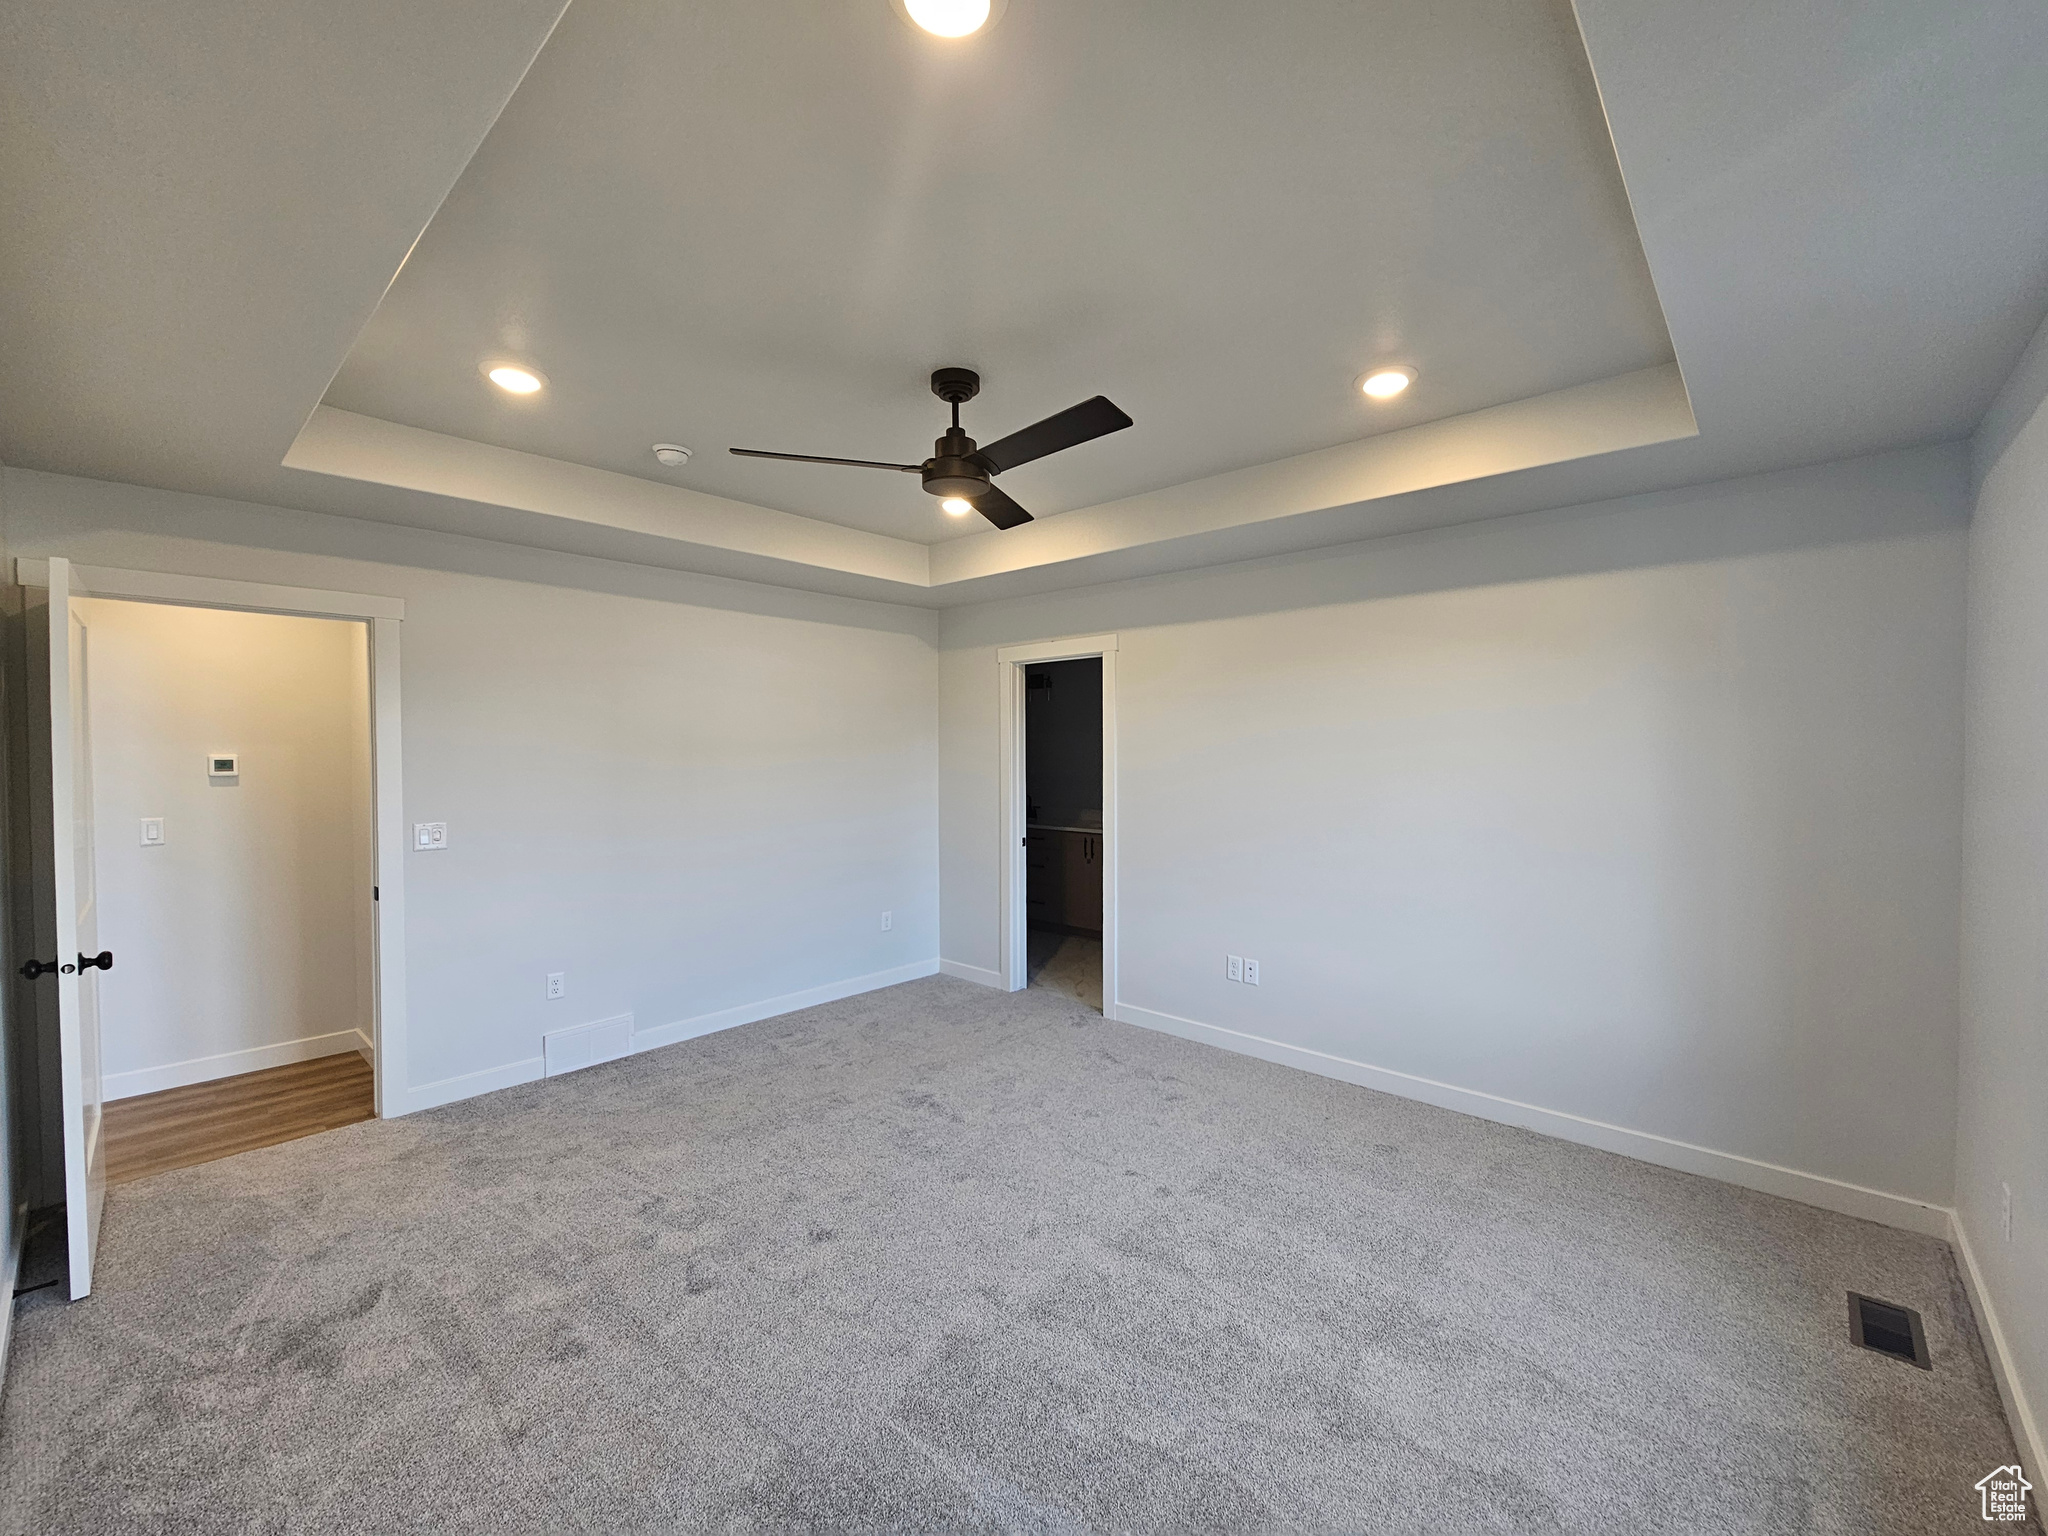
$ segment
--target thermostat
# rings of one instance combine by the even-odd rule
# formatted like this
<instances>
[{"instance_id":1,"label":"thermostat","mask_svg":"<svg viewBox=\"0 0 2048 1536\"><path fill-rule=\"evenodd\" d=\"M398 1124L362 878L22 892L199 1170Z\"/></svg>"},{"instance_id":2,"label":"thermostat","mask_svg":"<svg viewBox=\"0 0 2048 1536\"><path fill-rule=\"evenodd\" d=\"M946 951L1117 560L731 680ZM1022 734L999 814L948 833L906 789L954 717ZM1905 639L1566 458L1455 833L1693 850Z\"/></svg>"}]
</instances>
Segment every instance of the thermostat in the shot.
<instances>
[{"instance_id":1,"label":"thermostat","mask_svg":"<svg viewBox=\"0 0 2048 1536\"><path fill-rule=\"evenodd\" d=\"M209 779L237 779L239 775L238 753L209 753L207 760L207 771Z\"/></svg>"}]
</instances>

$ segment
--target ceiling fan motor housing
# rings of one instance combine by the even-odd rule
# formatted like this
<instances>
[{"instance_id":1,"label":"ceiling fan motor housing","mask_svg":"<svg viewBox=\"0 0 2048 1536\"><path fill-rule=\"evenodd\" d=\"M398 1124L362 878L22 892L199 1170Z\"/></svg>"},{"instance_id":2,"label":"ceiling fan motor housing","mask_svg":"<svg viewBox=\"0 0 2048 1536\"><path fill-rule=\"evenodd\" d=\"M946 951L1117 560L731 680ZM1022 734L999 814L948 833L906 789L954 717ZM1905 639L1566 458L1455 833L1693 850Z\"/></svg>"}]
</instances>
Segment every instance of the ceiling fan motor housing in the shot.
<instances>
[{"instance_id":1,"label":"ceiling fan motor housing","mask_svg":"<svg viewBox=\"0 0 2048 1536\"><path fill-rule=\"evenodd\" d=\"M973 455L977 443L956 425L935 441L934 455L922 468L923 488L933 496L974 498L986 492L990 484L989 470L985 463Z\"/></svg>"}]
</instances>

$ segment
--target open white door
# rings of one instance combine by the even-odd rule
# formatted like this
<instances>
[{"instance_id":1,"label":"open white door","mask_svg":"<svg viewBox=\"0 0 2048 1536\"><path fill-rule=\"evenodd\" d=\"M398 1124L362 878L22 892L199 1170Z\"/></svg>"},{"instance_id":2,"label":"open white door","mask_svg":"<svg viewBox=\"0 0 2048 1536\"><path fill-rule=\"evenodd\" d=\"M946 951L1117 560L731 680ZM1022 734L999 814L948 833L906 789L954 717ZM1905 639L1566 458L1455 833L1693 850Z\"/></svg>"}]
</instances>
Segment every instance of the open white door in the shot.
<instances>
[{"instance_id":1,"label":"open white door","mask_svg":"<svg viewBox=\"0 0 2048 1536\"><path fill-rule=\"evenodd\" d=\"M99 950L93 832L92 760L88 703L89 654L86 624L73 610L70 562L54 557L49 562L49 667L53 880L56 910L57 976L70 1295L75 1301L89 1293L104 1196L98 972L112 961Z\"/></svg>"},{"instance_id":2,"label":"open white door","mask_svg":"<svg viewBox=\"0 0 2048 1536\"><path fill-rule=\"evenodd\" d=\"M1001 647L997 650L1000 747L1000 776L1002 871L999 942L1001 987L1009 991L1023 990L1028 982L1027 774L1024 670L1027 664L1099 657L1102 663L1102 825L1101 836L1103 1016L1117 1019L1119 972L1119 795L1117 688L1118 635L1112 634Z\"/></svg>"}]
</instances>

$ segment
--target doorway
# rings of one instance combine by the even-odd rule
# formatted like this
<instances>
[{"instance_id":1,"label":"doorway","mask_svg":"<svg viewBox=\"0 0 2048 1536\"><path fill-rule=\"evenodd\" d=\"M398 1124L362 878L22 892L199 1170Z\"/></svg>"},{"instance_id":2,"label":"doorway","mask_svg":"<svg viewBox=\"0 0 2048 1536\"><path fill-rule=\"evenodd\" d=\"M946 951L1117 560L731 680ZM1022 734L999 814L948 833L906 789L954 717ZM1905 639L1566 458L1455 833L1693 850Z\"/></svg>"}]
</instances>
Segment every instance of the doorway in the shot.
<instances>
[{"instance_id":1,"label":"doorway","mask_svg":"<svg viewBox=\"0 0 2048 1536\"><path fill-rule=\"evenodd\" d=\"M19 968L36 998L25 1112L32 1200L61 1232L70 1297L89 1295L117 1112L158 1095L236 1091L211 1107L241 1138L175 1118L216 1156L279 1140L294 1115L332 1120L336 1095L347 1098L349 1118L367 1117L361 1095L367 1067L374 1115L416 1108L407 1089L399 672L403 600L382 596L75 564L56 556L16 560L29 691L45 707L28 709L25 751L34 956ZM220 637L220 625L247 620L314 621L348 703L331 736L343 745L315 766L342 797L310 817L279 816L277 796L246 796L238 838L207 840L208 825L235 821L234 794L255 773L277 779L308 767L287 762L304 727L294 681L275 675L280 631L241 634L229 651L271 668L269 705L241 718L245 737L216 741L237 722L205 715L189 672L121 683L124 628L131 659L163 643L144 616ZM279 854L286 882L317 861L323 837L345 850L328 872L347 909L339 921L246 867L250 848ZM102 868L113 851L144 861L187 847L210 855L183 869L174 856L154 872L172 898L152 919L171 934L152 967L150 921L138 906L152 882L134 872ZM155 730L176 762L146 791L163 804L118 803L118 786ZM281 1013L286 1033L246 1039L249 1011L235 1008L234 988L270 966L291 983L258 996L259 1009ZM268 921L281 904L297 929L327 930L329 964L280 953ZM198 987L200 1002L154 1033L129 1028L138 1016L166 1023L161 992ZM316 1072L321 1061L346 1068L355 1080L345 1086L263 1079L270 1071ZM113 993L114 1062L105 1058L101 984L123 976L139 984ZM345 1023L306 1035L304 1022L336 1007ZM125 693L142 722L120 720L106 695ZM212 926L178 929L185 907L214 918ZM238 935L213 931L241 919ZM226 901L206 909L208 889Z\"/></svg>"},{"instance_id":2,"label":"doorway","mask_svg":"<svg viewBox=\"0 0 2048 1536\"><path fill-rule=\"evenodd\" d=\"M97 978L107 1181L114 1184L373 1117L374 931L368 632L361 621L80 597L72 605L86 642L79 683L91 758L80 780L91 796L99 930L119 961Z\"/></svg>"},{"instance_id":3,"label":"doorway","mask_svg":"<svg viewBox=\"0 0 2048 1536\"><path fill-rule=\"evenodd\" d=\"M1072 997L1099 1011L1102 1007L1102 662L1099 656L1027 665L1024 669L1026 837L1027 985Z\"/></svg>"},{"instance_id":4,"label":"doorway","mask_svg":"<svg viewBox=\"0 0 2048 1536\"><path fill-rule=\"evenodd\" d=\"M998 650L1003 813L1002 978L1008 991L1036 987L1066 994L1111 1017L1115 1017L1117 966L1116 636L1098 636Z\"/></svg>"}]
</instances>

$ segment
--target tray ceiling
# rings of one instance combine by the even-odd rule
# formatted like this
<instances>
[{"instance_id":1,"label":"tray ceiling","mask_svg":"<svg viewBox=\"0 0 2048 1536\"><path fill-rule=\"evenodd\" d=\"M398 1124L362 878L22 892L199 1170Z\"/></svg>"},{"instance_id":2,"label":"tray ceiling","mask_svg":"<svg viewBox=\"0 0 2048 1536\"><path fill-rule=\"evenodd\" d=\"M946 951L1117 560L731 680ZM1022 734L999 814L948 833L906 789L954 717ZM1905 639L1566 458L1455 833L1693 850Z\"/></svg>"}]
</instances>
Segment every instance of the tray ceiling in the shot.
<instances>
[{"instance_id":1,"label":"tray ceiling","mask_svg":"<svg viewBox=\"0 0 2048 1536\"><path fill-rule=\"evenodd\" d=\"M908 476L732 459L728 446L917 461L947 419L925 382L936 365L974 366L985 382L963 421L984 442L1099 391L1136 417L1133 429L1006 476L1003 488L1043 517L1665 363L1673 357L1578 33L1566 0L1302 0L1289 4L1016 0L986 36L947 44L912 30L886 0L754 0L746 5L678 6L667 0L576 0L412 253L326 393L329 407L925 544L983 531L980 519L949 520ZM479 363L502 355L531 361L549 380L540 397L515 401L483 382ZM1399 404L1367 405L1352 380L1379 361L1412 363L1421 380ZM658 467L649 445L673 440L696 450L682 469Z\"/></svg>"}]
</instances>

